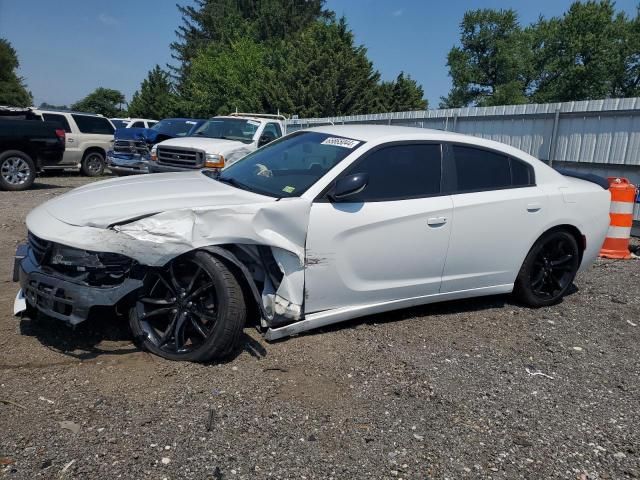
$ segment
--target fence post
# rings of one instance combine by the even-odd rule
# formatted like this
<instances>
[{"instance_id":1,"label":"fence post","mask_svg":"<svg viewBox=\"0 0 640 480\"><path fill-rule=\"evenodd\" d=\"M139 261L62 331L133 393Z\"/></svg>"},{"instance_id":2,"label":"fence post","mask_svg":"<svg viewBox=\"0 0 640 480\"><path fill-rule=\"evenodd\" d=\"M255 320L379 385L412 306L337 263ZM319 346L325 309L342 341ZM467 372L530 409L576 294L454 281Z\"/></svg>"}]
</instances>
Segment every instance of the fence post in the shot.
<instances>
[{"instance_id":1,"label":"fence post","mask_svg":"<svg viewBox=\"0 0 640 480\"><path fill-rule=\"evenodd\" d=\"M555 111L554 120L551 139L550 138L549 159L549 166L552 167L553 165L553 161L555 157L556 153L557 141L557 133L559 121L560 113L560 108L558 107Z\"/></svg>"},{"instance_id":2,"label":"fence post","mask_svg":"<svg viewBox=\"0 0 640 480\"><path fill-rule=\"evenodd\" d=\"M457 131L457 124L458 114L454 114L453 118L453 122L452 131L455 132Z\"/></svg>"}]
</instances>

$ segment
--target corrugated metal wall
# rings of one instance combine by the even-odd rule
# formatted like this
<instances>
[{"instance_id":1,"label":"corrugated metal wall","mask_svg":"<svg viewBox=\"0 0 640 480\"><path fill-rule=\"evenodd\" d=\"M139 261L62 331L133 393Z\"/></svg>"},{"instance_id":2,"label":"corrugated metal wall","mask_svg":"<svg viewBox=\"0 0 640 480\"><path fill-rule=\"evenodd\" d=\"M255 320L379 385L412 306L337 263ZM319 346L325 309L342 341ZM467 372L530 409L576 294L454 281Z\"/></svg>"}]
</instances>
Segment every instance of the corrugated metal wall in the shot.
<instances>
[{"instance_id":1,"label":"corrugated metal wall","mask_svg":"<svg viewBox=\"0 0 640 480\"><path fill-rule=\"evenodd\" d=\"M320 124L364 123L397 125L453 131L499 141L519 148L543 160L561 161L640 166L640 98L629 98L560 103L486 107L476 107L336 117L289 120L288 131Z\"/></svg>"},{"instance_id":2,"label":"corrugated metal wall","mask_svg":"<svg viewBox=\"0 0 640 480\"><path fill-rule=\"evenodd\" d=\"M287 122L287 131L325 124L347 124L352 123L383 124L445 130L477 136L509 144L545 161L562 162L572 162L572 167L606 176L626 176L635 184L640 184L640 98L626 98L543 104L536 104L432 110L322 118L294 119ZM640 205L636 205L635 219L640 221Z\"/></svg>"}]
</instances>

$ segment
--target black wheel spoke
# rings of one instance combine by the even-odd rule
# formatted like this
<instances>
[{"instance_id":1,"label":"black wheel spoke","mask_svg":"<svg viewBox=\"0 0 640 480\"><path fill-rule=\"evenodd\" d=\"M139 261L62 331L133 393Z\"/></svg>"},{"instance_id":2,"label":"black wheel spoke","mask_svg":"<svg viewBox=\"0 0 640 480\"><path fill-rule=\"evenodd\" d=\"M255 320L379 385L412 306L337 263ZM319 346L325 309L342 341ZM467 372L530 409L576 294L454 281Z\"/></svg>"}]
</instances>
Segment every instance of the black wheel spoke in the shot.
<instances>
[{"instance_id":1,"label":"black wheel spoke","mask_svg":"<svg viewBox=\"0 0 640 480\"><path fill-rule=\"evenodd\" d=\"M573 255L569 254L567 254L549 262L552 267L555 267L568 264L573 259Z\"/></svg>"},{"instance_id":2,"label":"black wheel spoke","mask_svg":"<svg viewBox=\"0 0 640 480\"><path fill-rule=\"evenodd\" d=\"M533 290L537 290L542 283L544 278L544 270L541 268L531 281L531 286L535 289Z\"/></svg>"},{"instance_id":3,"label":"black wheel spoke","mask_svg":"<svg viewBox=\"0 0 640 480\"><path fill-rule=\"evenodd\" d=\"M200 309L194 309L192 313L202 319L209 323L212 323L216 321L216 317L215 314L210 314Z\"/></svg>"},{"instance_id":4,"label":"black wheel spoke","mask_svg":"<svg viewBox=\"0 0 640 480\"><path fill-rule=\"evenodd\" d=\"M165 277L162 273L158 273L158 277L159 281L163 284L172 295L173 297L177 293L176 289L172 286L171 282L165 278Z\"/></svg>"},{"instance_id":5,"label":"black wheel spoke","mask_svg":"<svg viewBox=\"0 0 640 480\"><path fill-rule=\"evenodd\" d=\"M176 300L175 298L165 299L161 299L149 297L142 297L144 298L140 298L140 302L152 305L166 305L170 306L175 304Z\"/></svg>"},{"instance_id":6,"label":"black wheel spoke","mask_svg":"<svg viewBox=\"0 0 640 480\"><path fill-rule=\"evenodd\" d=\"M209 282L203 285L202 285L191 294L186 297L188 299L192 299L197 297L203 293L207 290L213 287L213 282Z\"/></svg>"},{"instance_id":7,"label":"black wheel spoke","mask_svg":"<svg viewBox=\"0 0 640 480\"><path fill-rule=\"evenodd\" d=\"M157 317L157 316L169 313L173 310L170 306L165 308L159 308L146 313L146 310L143 314L143 319L145 320L152 317Z\"/></svg>"},{"instance_id":8,"label":"black wheel spoke","mask_svg":"<svg viewBox=\"0 0 640 480\"><path fill-rule=\"evenodd\" d=\"M162 347L164 345L171 339L178 316L178 314L176 311L173 316L171 321L164 332L163 333L158 342L158 346Z\"/></svg>"},{"instance_id":9,"label":"black wheel spoke","mask_svg":"<svg viewBox=\"0 0 640 480\"><path fill-rule=\"evenodd\" d=\"M191 315L189 318L192 326L193 326L196 332L201 336L206 339L209 333L208 329L203 325L200 322L196 317L195 315Z\"/></svg>"},{"instance_id":10,"label":"black wheel spoke","mask_svg":"<svg viewBox=\"0 0 640 480\"><path fill-rule=\"evenodd\" d=\"M174 266L173 262L172 262L169 267L169 275L171 283L173 286L176 292L178 292L182 289L175 274Z\"/></svg>"},{"instance_id":11,"label":"black wheel spoke","mask_svg":"<svg viewBox=\"0 0 640 480\"><path fill-rule=\"evenodd\" d=\"M202 267L198 266L196 271L193 276L186 290L188 294L192 291L195 285L195 283L197 279L200 275L202 271Z\"/></svg>"},{"instance_id":12,"label":"black wheel spoke","mask_svg":"<svg viewBox=\"0 0 640 480\"><path fill-rule=\"evenodd\" d=\"M184 349L185 340L185 336L184 338L186 319L187 315L183 312L182 314L179 314L174 328L174 338L175 346L177 351Z\"/></svg>"}]
</instances>

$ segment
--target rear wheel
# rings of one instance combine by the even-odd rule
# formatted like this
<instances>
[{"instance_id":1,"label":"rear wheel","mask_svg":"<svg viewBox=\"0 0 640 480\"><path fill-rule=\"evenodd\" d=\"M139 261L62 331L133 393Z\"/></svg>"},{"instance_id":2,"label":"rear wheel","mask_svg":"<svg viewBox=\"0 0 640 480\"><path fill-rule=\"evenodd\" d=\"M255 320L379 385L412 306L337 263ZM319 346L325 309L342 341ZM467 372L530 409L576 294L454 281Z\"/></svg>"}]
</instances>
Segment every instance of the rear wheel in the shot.
<instances>
[{"instance_id":1,"label":"rear wheel","mask_svg":"<svg viewBox=\"0 0 640 480\"><path fill-rule=\"evenodd\" d=\"M35 165L30 156L23 152L15 150L9 150L0 154L0 189L4 190L15 191L25 190L31 187L34 182L36 175L36 170Z\"/></svg>"},{"instance_id":2,"label":"rear wheel","mask_svg":"<svg viewBox=\"0 0 640 480\"><path fill-rule=\"evenodd\" d=\"M546 233L536 242L525 259L515 283L514 293L524 303L533 307L539 307L551 305L557 303L565 294L575 278L580 262L580 255L576 240L568 231L558 230Z\"/></svg>"},{"instance_id":3,"label":"rear wheel","mask_svg":"<svg viewBox=\"0 0 640 480\"><path fill-rule=\"evenodd\" d=\"M130 326L135 337L140 340L142 347L157 355L171 360L202 361L224 357L231 353L236 346L245 322L246 310L242 289L236 278L223 262L205 252L199 251L176 258L167 267L151 270L147 273L138 299L130 311Z\"/></svg>"},{"instance_id":4,"label":"rear wheel","mask_svg":"<svg viewBox=\"0 0 640 480\"><path fill-rule=\"evenodd\" d=\"M85 154L82 160L81 165L81 170L84 175L91 177L99 176L103 174L105 167L105 159L104 155L100 152L96 151L92 151Z\"/></svg>"}]
</instances>

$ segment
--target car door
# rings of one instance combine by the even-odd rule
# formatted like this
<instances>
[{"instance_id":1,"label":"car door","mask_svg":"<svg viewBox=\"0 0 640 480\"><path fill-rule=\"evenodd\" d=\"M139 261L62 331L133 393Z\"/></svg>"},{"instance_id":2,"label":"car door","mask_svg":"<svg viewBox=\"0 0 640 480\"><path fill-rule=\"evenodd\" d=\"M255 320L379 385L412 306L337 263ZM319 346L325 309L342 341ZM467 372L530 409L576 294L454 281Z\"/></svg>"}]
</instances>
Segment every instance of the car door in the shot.
<instances>
[{"instance_id":1,"label":"car door","mask_svg":"<svg viewBox=\"0 0 640 480\"><path fill-rule=\"evenodd\" d=\"M106 152L112 148L113 144L113 137L115 130L110 121L106 118L101 116L76 114L71 115L75 122L80 133L77 135L79 146L79 157L81 162L84 152L91 147L96 147L100 148Z\"/></svg>"},{"instance_id":2,"label":"car door","mask_svg":"<svg viewBox=\"0 0 640 480\"><path fill-rule=\"evenodd\" d=\"M62 161L57 165L73 165L77 164L79 160L76 160L77 154L77 137L74 133L66 115L61 113L42 113L42 116L45 121L50 121L58 123L65 131L65 150Z\"/></svg>"},{"instance_id":3,"label":"car door","mask_svg":"<svg viewBox=\"0 0 640 480\"><path fill-rule=\"evenodd\" d=\"M329 309L438 294L448 246L452 201L450 196L441 194L441 145L432 143L388 144L366 153L340 174L339 178L357 173L367 173L369 182L362 191L339 203L329 201L327 194L316 199L311 208L306 248L305 291L305 312L310 313Z\"/></svg>"},{"instance_id":4,"label":"car door","mask_svg":"<svg viewBox=\"0 0 640 480\"><path fill-rule=\"evenodd\" d=\"M453 202L453 220L448 254L443 276L441 291L444 293L509 285L513 283L528 251L544 227L548 204L546 195L535 183L534 169L527 163L499 152L463 145L446 145L445 149L444 172L445 187L451 194Z\"/></svg>"}]
</instances>

